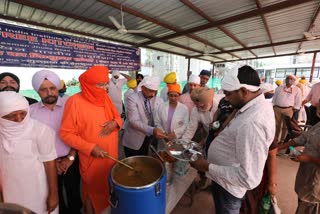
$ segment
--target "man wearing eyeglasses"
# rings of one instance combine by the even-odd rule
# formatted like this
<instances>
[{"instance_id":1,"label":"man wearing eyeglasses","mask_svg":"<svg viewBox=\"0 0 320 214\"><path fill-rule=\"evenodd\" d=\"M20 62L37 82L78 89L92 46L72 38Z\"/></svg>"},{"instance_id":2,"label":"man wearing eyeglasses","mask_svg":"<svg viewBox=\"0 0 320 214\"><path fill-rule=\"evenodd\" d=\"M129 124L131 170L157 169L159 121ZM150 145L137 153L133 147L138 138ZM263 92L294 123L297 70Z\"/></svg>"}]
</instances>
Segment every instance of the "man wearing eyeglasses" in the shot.
<instances>
[{"instance_id":1,"label":"man wearing eyeglasses","mask_svg":"<svg viewBox=\"0 0 320 214\"><path fill-rule=\"evenodd\" d=\"M302 99L301 90L297 87L294 85L295 79L296 80L295 76L291 75L288 75L285 80L285 84L281 85L280 86L276 88L272 101L275 114L276 124L276 138L278 142L283 143L287 133L287 128L286 128L284 120L285 116L289 116L291 119L295 111L299 111L299 110L301 106Z\"/></svg>"}]
</instances>

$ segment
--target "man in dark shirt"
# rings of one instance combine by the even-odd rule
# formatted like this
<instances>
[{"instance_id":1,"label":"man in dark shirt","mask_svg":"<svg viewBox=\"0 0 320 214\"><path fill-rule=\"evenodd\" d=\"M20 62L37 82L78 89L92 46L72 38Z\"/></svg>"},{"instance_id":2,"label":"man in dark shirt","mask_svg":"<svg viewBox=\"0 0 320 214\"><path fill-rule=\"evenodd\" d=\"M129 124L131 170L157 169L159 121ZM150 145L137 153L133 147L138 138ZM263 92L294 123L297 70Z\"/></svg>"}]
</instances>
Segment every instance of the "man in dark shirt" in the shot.
<instances>
[{"instance_id":1,"label":"man in dark shirt","mask_svg":"<svg viewBox=\"0 0 320 214\"><path fill-rule=\"evenodd\" d=\"M213 117L213 123L217 121L219 122L219 127L214 127L214 125L209 126L209 133L206 142L206 147L205 149L207 154L208 147L209 149L210 144L218 133L224 128L224 124L227 119L232 113L234 111L234 107L223 97L219 102L218 106L218 110L215 113Z\"/></svg>"},{"instance_id":2,"label":"man in dark shirt","mask_svg":"<svg viewBox=\"0 0 320 214\"><path fill-rule=\"evenodd\" d=\"M15 74L7 72L5 72L0 74L0 92L5 91L16 91L18 94L20 87L20 81L19 79ZM30 105L37 102L38 101L32 98L26 97L25 97Z\"/></svg>"}]
</instances>

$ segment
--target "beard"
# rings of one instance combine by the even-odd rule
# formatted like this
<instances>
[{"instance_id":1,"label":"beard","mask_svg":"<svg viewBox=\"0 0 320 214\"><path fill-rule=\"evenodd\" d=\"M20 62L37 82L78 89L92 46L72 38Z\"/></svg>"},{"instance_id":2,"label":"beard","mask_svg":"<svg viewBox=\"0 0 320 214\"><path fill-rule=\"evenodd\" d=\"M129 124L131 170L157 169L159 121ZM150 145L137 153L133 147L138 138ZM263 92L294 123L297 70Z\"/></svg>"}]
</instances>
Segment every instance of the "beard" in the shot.
<instances>
[{"instance_id":1,"label":"beard","mask_svg":"<svg viewBox=\"0 0 320 214\"><path fill-rule=\"evenodd\" d=\"M235 104L231 104L233 103L230 104L236 109L240 109L244 106L245 106L246 103L243 101L241 101Z\"/></svg>"},{"instance_id":2,"label":"beard","mask_svg":"<svg viewBox=\"0 0 320 214\"><path fill-rule=\"evenodd\" d=\"M48 104L55 104L57 102L58 98L58 96L48 96L42 99L42 101L43 103Z\"/></svg>"},{"instance_id":3,"label":"beard","mask_svg":"<svg viewBox=\"0 0 320 214\"><path fill-rule=\"evenodd\" d=\"M13 91L18 92L18 90L13 87L9 86L5 86L7 87L2 88L0 91Z\"/></svg>"},{"instance_id":4,"label":"beard","mask_svg":"<svg viewBox=\"0 0 320 214\"><path fill-rule=\"evenodd\" d=\"M212 106L213 105L207 104L209 105L206 105L202 107L198 107L198 110L201 112L206 112L210 111L210 110Z\"/></svg>"}]
</instances>

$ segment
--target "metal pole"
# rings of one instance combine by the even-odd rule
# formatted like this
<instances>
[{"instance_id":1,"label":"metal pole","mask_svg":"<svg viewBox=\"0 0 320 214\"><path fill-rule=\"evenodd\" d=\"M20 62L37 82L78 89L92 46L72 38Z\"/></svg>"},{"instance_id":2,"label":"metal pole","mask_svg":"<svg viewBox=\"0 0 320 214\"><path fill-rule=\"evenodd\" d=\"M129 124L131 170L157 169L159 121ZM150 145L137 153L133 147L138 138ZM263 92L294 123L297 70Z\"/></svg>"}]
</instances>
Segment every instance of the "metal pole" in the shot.
<instances>
[{"instance_id":1,"label":"metal pole","mask_svg":"<svg viewBox=\"0 0 320 214\"><path fill-rule=\"evenodd\" d=\"M311 71L309 81L311 84L313 77L315 64L316 60L317 52L315 52L313 58Z\"/></svg>"},{"instance_id":2,"label":"metal pole","mask_svg":"<svg viewBox=\"0 0 320 214\"><path fill-rule=\"evenodd\" d=\"M189 79L190 73L189 75L190 69L190 60L192 59L188 58L187 57L188 61L187 72L187 80L189 80Z\"/></svg>"},{"instance_id":3,"label":"metal pole","mask_svg":"<svg viewBox=\"0 0 320 214\"><path fill-rule=\"evenodd\" d=\"M215 65L212 61L212 75L211 73L212 77L212 87L210 88L213 88L214 82L215 69Z\"/></svg>"}]
</instances>

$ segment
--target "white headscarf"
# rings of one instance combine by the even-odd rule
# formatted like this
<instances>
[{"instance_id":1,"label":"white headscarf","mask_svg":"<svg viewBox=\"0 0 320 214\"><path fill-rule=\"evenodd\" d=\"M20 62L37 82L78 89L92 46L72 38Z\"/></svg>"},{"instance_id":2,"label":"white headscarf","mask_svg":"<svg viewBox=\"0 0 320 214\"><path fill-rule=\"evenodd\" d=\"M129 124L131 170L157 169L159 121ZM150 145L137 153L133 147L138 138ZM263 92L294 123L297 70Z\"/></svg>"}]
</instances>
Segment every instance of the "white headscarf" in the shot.
<instances>
[{"instance_id":1,"label":"white headscarf","mask_svg":"<svg viewBox=\"0 0 320 214\"><path fill-rule=\"evenodd\" d=\"M149 89L152 90L157 91L159 87L160 83L160 78L156 76L148 76L143 79L139 85L140 89L143 85L144 86Z\"/></svg>"},{"instance_id":2,"label":"white headscarf","mask_svg":"<svg viewBox=\"0 0 320 214\"><path fill-rule=\"evenodd\" d=\"M120 72L118 71L112 71L112 76L114 77L115 76L119 76L120 78Z\"/></svg>"},{"instance_id":3,"label":"white headscarf","mask_svg":"<svg viewBox=\"0 0 320 214\"><path fill-rule=\"evenodd\" d=\"M237 76L236 76L232 74L227 74L229 75L224 76L223 80L222 78L221 86L223 90L230 91L234 91L238 90L242 87L246 88L248 90L253 92L259 90L260 88L261 87L245 84L241 84Z\"/></svg>"},{"instance_id":4,"label":"white headscarf","mask_svg":"<svg viewBox=\"0 0 320 214\"><path fill-rule=\"evenodd\" d=\"M33 122L30 118L29 113L29 105L27 101L21 94L11 91L4 91L0 93L0 142L8 153L12 153L14 151L15 147L20 141L20 139L23 139L30 135L33 126ZM4 116L18 110L23 110L27 111L27 114L23 121L17 122L12 121L2 118Z\"/></svg>"},{"instance_id":5,"label":"white headscarf","mask_svg":"<svg viewBox=\"0 0 320 214\"><path fill-rule=\"evenodd\" d=\"M112 76L111 81L116 84L118 81L120 77L120 72L118 71L112 71ZM115 76L118 76L118 78L115 78Z\"/></svg>"},{"instance_id":6,"label":"white headscarf","mask_svg":"<svg viewBox=\"0 0 320 214\"><path fill-rule=\"evenodd\" d=\"M187 82L191 83L200 84L200 77L196 75L190 75L189 77L189 81Z\"/></svg>"},{"instance_id":7,"label":"white headscarf","mask_svg":"<svg viewBox=\"0 0 320 214\"><path fill-rule=\"evenodd\" d=\"M60 89L61 81L58 75L53 72L49 70L42 70L35 73L32 78L32 85L35 91L38 91L41 85L45 79L49 80L51 82L56 86L58 90Z\"/></svg>"}]
</instances>

